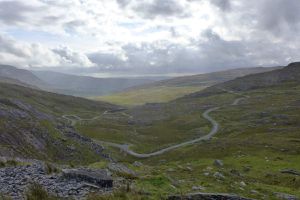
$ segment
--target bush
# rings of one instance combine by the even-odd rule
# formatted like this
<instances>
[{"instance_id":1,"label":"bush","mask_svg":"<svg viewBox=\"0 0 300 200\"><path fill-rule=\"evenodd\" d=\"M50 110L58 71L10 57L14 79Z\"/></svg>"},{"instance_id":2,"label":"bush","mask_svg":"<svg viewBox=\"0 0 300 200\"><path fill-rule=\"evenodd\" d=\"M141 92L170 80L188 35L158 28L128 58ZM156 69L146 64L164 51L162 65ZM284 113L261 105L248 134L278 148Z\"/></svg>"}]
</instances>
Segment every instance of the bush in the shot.
<instances>
[{"instance_id":1,"label":"bush","mask_svg":"<svg viewBox=\"0 0 300 200\"><path fill-rule=\"evenodd\" d=\"M146 196L141 194L137 191L133 190L128 191L128 188L126 187L122 187L120 188L112 193L112 194L101 195L93 194L89 196L87 200L144 200L149 199L147 195Z\"/></svg>"},{"instance_id":2,"label":"bush","mask_svg":"<svg viewBox=\"0 0 300 200\"><path fill-rule=\"evenodd\" d=\"M11 166L17 166L18 164L19 163L15 160L8 160L6 163L6 165Z\"/></svg>"},{"instance_id":3,"label":"bush","mask_svg":"<svg viewBox=\"0 0 300 200\"><path fill-rule=\"evenodd\" d=\"M61 171L55 166L54 165L47 162L45 168L45 170L47 174L58 173Z\"/></svg>"},{"instance_id":4,"label":"bush","mask_svg":"<svg viewBox=\"0 0 300 200\"><path fill-rule=\"evenodd\" d=\"M26 199L29 200L56 200L59 199L52 196L49 195L45 189L44 191L44 189L41 185L34 183L34 184L30 186L29 190L26 195Z\"/></svg>"},{"instance_id":5,"label":"bush","mask_svg":"<svg viewBox=\"0 0 300 200\"><path fill-rule=\"evenodd\" d=\"M7 166L6 165L6 163L1 161L0 164L0 168ZM1 200L1 197L0 199Z\"/></svg>"},{"instance_id":6,"label":"bush","mask_svg":"<svg viewBox=\"0 0 300 200\"><path fill-rule=\"evenodd\" d=\"M0 195L0 200L13 200L9 197L7 197L1 194Z\"/></svg>"}]
</instances>

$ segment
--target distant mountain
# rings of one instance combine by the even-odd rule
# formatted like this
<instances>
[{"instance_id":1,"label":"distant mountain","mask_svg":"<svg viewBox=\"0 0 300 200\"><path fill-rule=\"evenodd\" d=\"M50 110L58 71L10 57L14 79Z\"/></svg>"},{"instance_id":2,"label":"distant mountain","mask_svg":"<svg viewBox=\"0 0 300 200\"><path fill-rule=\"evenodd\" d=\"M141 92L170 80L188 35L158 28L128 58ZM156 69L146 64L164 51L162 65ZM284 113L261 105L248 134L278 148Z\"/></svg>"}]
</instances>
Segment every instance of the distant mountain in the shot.
<instances>
[{"instance_id":1,"label":"distant mountain","mask_svg":"<svg viewBox=\"0 0 300 200\"><path fill-rule=\"evenodd\" d=\"M26 83L20 81L16 79L5 77L1 77L0 75L0 83L5 83L17 85L26 87L38 89L38 87L30 85Z\"/></svg>"},{"instance_id":2,"label":"distant mountain","mask_svg":"<svg viewBox=\"0 0 300 200\"><path fill-rule=\"evenodd\" d=\"M107 101L116 104L123 105L127 106L140 105L147 103L159 103L171 101L189 94L200 91L210 86L250 74L254 74L269 71L281 68L279 67L270 67L266 68L262 67L255 67L253 68L247 68L233 69L229 70L197 75L179 77L166 80L163 80L152 83L136 86L117 93L112 94L104 96L94 97L94 99L98 100Z\"/></svg>"},{"instance_id":3,"label":"distant mountain","mask_svg":"<svg viewBox=\"0 0 300 200\"><path fill-rule=\"evenodd\" d=\"M157 86L177 87L192 86L210 86L219 83L234 79L235 78L240 77L251 74L255 74L270 71L281 68L282 67L255 67L251 68L242 68L232 69L228 70L196 75L179 77L174 78L166 80L159 81L154 83L145 85L139 87L147 88Z\"/></svg>"},{"instance_id":4,"label":"distant mountain","mask_svg":"<svg viewBox=\"0 0 300 200\"><path fill-rule=\"evenodd\" d=\"M46 71L32 71L36 76L48 84L48 86L43 88L55 92L65 94L79 96L94 96L103 95L115 92L121 91L127 88L153 82L158 80L154 78L97 78L85 76L80 76L60 73L56 72Z\"/></svg>"},{"instance_id":5,"label":"distant mountain","mask_svg":"<svg viewBox=\"0 0 300 200\"><path fill-rule=\"evenodd\" d=\"M250 75L243 77L238 78L234 80L229 81L223 84L223 87L234 90L241 91L242 91L259 88L276 85L284 82L291 81L295 81L300 82L300 62L295 62L297 63L292 63L285 67L281 69L278 69L273 71L252 75Z\"/></svg>"},{"instance_id":6,"label":"distant mountain","mask_svg":"<svg viewBox=\"0 0 300 200\"><path fill-rule=\"evenodd\" d=\"M10 82L14 82L17 83L18 81L18 85L22 85L23 82L24 84L24 86L28 86L43 87L47 84L28 70L20 69L12 66L6 65L0 65L0 78L1 76L3 81L6 77L7 82L10 78Z\"/></svg>"},{"instance_id":7,"label":"distant mountain","mask_svg":"<svg viewBox=\"0 0 300 200\"><path fill-rule=\"evenodd\" d=\"M261 88L278 85L287 82L300 82L300 62L296 62L288 65L288 66L271 71L257 74L253 74L242 77L237 78L226 82L217 84L206 89L202 91L188 95L194 97L212 94L219 93L223 91L219 88L236 91L244 91Z\"/></svg>"}]
</instances>

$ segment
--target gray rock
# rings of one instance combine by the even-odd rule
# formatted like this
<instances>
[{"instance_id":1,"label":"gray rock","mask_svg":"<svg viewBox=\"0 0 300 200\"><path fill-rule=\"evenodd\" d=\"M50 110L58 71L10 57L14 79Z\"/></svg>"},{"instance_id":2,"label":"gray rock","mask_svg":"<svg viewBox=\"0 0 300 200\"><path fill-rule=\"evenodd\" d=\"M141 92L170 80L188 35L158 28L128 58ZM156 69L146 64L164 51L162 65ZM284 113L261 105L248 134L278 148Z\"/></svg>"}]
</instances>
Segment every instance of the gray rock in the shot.
<instances>
[{"instance_id":1,"label":"gray rock","mask_svg":"<svg viewBox=\"0 0 300 200\"><path fill-rule=\"evenodd\" d=\"M191 194L188 194L183 196L181 195L170 196L166 199L169 200L251 200L248 198L240 197L236 195L230 194L223 194L205 193L195 193Z\"/></svg>"},{"instance_id":2,"label":"gray rock","mask_svg":"<svg viewBox=\"0 0 300 200\"><path fill-rule=\"evenodd\" d=\"M223 167L224 165L223 161L221 160L215 160L214 163L215 166L218 167Z\"/></svg>"},{"instance_id":3,"label":"gray rock","mask_svg":"<svg viewBox=\"0 0 300 200\"><path fill-rule=\"evenodd\" d=\"M205 188L201 186L194 186L193 185L192 190L197 190L197 191L201 190L205 190Z\"/></svg>"},{"instance_id":4,"label":"gray rock","mask_svg":"<svg viewBox=\"0 0 300 200\"><path fill-rule=\"evenodd\" d=\"M84 199L89 193L94 192L103 192L111 189L106 186L112 186L112 180L109 176L104 184L104 182L96 182L96 184L90 183L86 183L93 179L98 181L99 173L89 171L89 173L87 174L80 173L80 176L76 178L66 178L60 173L49 175L46 174L44 170L44 163L37 161L31 161L31 165L0 168L0 193L6 196L10 197L14 200L23 200L24 196L23 195L31 184L36 183L42 186L47 192L59 197L64 197L64 198L68 196L73 199ZM29 160L24 160L24 162L29 162ZM74 169L73 174L75 173L76 169ZM103 177L107 174L103 172L104 173ZM92 178L88 177L92 175Z\"/></svg>"},{"instance_id":5,"label":"gray rock","mask_svg":"<svg viewBox=\"0 0 300 200\"><path fill-rule=\"evenodd\" d=\"M141 167L143 164L141 162L135 161L133 164L133 166L137 167Z\"/></svg>"},{"instance_id":6,"label":"gray rock","mask_svg":"<svg viewBox=\"0 0 300 200\"><path fill-rule=\"evenodd\" d=\"M137 176L137 174L135 172L124 165L119 163L109 163L108 168L110 170L117 173L123 174L127 174L133 176Z\"/></svg>"},{"instance_id":7,"label":"gray rock","mask_svg":"<svg viewBox=\"0 0 300 200\"><path fill-rule=\"evenodd\" d=\"M288 174L299 176L300 176L300 172L292 169L284 169L279 172L283 173Z\"/></svg>"},{"instance_id":8,"label":"gray rock","mask_svg":"<svg viewBox=\"0 0 300 200\"><path fill-rule=\"evenodd\" d=\"M113 187L113 182L112 178L108 175L106 170L101 170L81 169L66 169L64 170L63 171L63 177L67 179L74 179L77 181L83 181L94 184L101 187L109 188Z\"/></svg>"},{"instance_id":9,"label":"gray rock","mask_svg":"<svg viewBox=\"0 0 300 200\"><path fill-rule=\"evenodd\" d=\"M215 172L213 176L218 179L222 180L226 178L225 177L222 173L218 172Z\"/></svg>"},{"instance_id":10,"label":"gray rock","mask_svg":"<svg viewBox=\"0 0 300 200\"><path fill-rule=\"evenodd\" d=\"M288 194L282 193L275 193L275 196L280 199L287 200L298 200L300 199L296 197L296 196Z\"/></svg>"},{"instance_id":11,"label":"gray rock","mask_svg":"<svg viewBox=\"0 0 300 200\"><path fill-rule=\"evenodd\" d=\"M243 181L241 181L240 184L240 186L245 187L248 185Z\"/></svg>"}]
</instances>

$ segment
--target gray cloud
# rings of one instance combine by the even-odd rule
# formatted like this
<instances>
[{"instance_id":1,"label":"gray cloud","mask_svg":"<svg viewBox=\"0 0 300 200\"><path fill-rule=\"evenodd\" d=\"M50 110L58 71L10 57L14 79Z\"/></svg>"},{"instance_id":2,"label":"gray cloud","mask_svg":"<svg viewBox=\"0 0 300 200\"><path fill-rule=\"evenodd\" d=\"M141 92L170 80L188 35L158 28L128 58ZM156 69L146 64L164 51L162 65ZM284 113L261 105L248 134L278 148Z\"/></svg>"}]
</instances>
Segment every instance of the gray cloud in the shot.
<instances>
[{"instance_id":1,"label":"gray cloud","mask_svg":"<svg viewBox=\"0 0 300 200\"><path fill-rule=\"evenodd\" d=\"M132 0L116 0L116 1L121 8L123 8L129 5L131 1Z\"/></svg>"},{"instance_id":2,"label":"gray cloud","mask_svg":"<svg viewBox=\"0 0 300 200\"><path fill-rule=\"evenodd\" d=\"M290 30L298 31L299 30L300 20L300 1L298 0L288 0L290 1L282 0L264 0L262 3L261 9L259 11L257 15L259 21L259 25L263 28L272 32L276 34L282 33L286 33Z\"/></svg>"},{"instance_id":3,"label":"gray cloud","mask_svg":"<svg viewBox=\"0 0 300 200\"><path fill-rule=\"evenodd\" d=\"M0 4L0 22L10 25L12 24L16 24L20 23L25 22L28 20L27 15L29 13L38 11L38 8L22 3L24 2L16 1L1 1Z\"/></svg>"},{"instance_id":4,"label":"gray cloud","mask_svg":"<svg viewBox=\"0 0 300 200\"><path fill-rule=\"evenodd\" d=\"M66 32L76 32L79 27L82 27L86 25L86 23L84 21L80 20L74 20L67 22L63 24L63 26Z\"/></svg>"},{"instance_id":5,"label":"gray cloud","mask_svg":"<svg viewBox=\"0 0 300 200\"><path fill-rule=\"evenodd\" d=\"M70 46L78 48L89 53L81 53L66 47L51 49L42 45L20 42L9 37L0 36L0 59L6 61L11 61L19 65L45 66L58 67L66 66L75 68L79 71L88 66L90 71L109 72L121 71L131 73L141 72L150 73L197 72L205 72L234 67L283 64L300 59L297 53L300 49L300 0L253 0L249 1L229 0L210 0L210 6L214 12L205 14L205 5L203 12L206 17L201 18L202 13L188 13L193 10L192 6L200 9L204 0L116 0L117 6L109 0L102 4L109 7L107 13L100 10L93 10L91 5L98 5L97 1L87 1L59 0L55 1L41 0L29 1L4 1L0 1L0 24L3 24L3 32L8 26L17 27L21 30L25 27L27 32L31 31L38 36L42 31L58 34L60 38L52 43L41 38L41 43L45 42L53 47L60 41L70 42ZM31 41L34 36L24 35L19 38L26 41L27 36ZM45 12L40 6L46 6L51 12ZM91 32L98 37L89 37ZM96 51L101 44L102 51ZM70 41L79 37L82 40ZM96 52L90 54L92 48ZM73 34L63 34L69 31ZM71 10L65 11L66 6ZM110 41L113 45L107 45ZM106 53L103 49L108 49ZM113 52L116 48L118 52Z\"/></svg>"},{"instance_id":6,"label":"gray cloud","mask_svg":"<svg viewBox=\"0 0 300 200\"><path fill-rule=\"evenodd\" d=\"M15 65L23 67L28 66L42 67L47 66L54 66L77 67L89 67L93 66L93 64L86 55L75 51L67 47L61 47L54 49L50 49L40 44L30 43L26 43L20 42L6 36L0 35L0 51L1 63Z\"/></svg>"},{"instance_id":7,"label":"gray cloud","mask_svg":"<svg viewBox=\"0 0 300 200\"><path fill-rule=\"evenodd\" d=\"M4 37L0 35L0 51L1 53L12 54L21 57L28 57L28 53L21 48L21 47L17 45L15 41L9 38L5 37Z\"/></svg>"},{"instance_id":8,"label":"gray cloud","mask_svg":"<svg viewBox=\"0 0 300 200\"><path fill-rule=\"evenodd\" d=\"M85 54L82 54L78 52L74 51L71 49L67 47L62 47L51 50L56 54L58 55L66 62L64 63L69 63L71 66L74 65L86 67L87 66L91 66L93 65L91 61L89 59Z\"/></svg>"},{"instance_id":9,"label":"gray cloud","mask_svg":"<svg viewBox=\"0 0 300 200\"><path fill-rule=\"evenodd\" d=\"M132 44L124 45L122 48L127 58L126 60L122 60L113 54L103 54L95 53L88 57L99 66L95 71L102 72L115 72L138 73L155 73L159 74L170 73L181 73L185 72L200 73L239 67L250 67L264 65L270 66L273 65L284 65L292 61L296 61L299 57L296 52L283 43L273 43L267 40L248 41L242 40L226 40L210 29L204 31L199 39L191 40L190 45L184 45L176 44L166 41L161 41L154 43L143 43L139 45Z\"/></svg>"},{"instance_id":10,"label":"gray cloud","mask_svg":"<svg viewBox=\"0 0 300 200\"><path fill-rule=\"evenodd\" d=\"M230 0L211 0L211 3L219 8L223 11L230 11L231 9L231 4Z\"/></svg>"},{"instance_id":11,"label":"gray cloud","mask_svg":"<svg viewBox=\"0 0 300 200\"><path fill-rule=\"evenodd\" d=\"M185 11L185 8L176 1L174 0L163 0L165 1L157 0L156 0L149 1L137 1L137 2L133 9L139 14L143 17L153 19L151 18L160 17L167 17L171 16L184 17L188 15Z\"/></svg>"},{"instance_id":12,"label":"gray cloud","mask_svg":"<svg viewBox=\"0 0 300 200\"><path fill-rule=\"evenodd\" d=\"M118 69L123 66L124 66L125 62L122 60L116 55L112 53L106 53L97 52L93 53L88 55L88 56L91 61L97 65L99 69L104 69L111 70Z\"/></svg>"}]
</instances>

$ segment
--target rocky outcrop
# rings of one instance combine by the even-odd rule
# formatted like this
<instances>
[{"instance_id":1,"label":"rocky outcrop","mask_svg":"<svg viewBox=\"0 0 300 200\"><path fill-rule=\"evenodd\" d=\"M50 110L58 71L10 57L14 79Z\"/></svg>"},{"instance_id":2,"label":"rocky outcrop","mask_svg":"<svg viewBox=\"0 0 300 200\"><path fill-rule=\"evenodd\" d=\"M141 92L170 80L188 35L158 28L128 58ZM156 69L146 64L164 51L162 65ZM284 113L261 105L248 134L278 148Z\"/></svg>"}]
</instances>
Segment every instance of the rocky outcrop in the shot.
<instances>
[{"instance_id":1,"label":"rocky outcrop","mask_svg":"<svg viewBox=\"0 0 300 200\"><path fill-rule=\"evenodd\" d=\"M67 179L73 179L80 182L80 181L84 181L95 185L100 187L107 188L112 188L113 186L113 181L111 177L108 174L106 170L101 170L81 169L66 169L64 170L63 171L63 177Z\"/></svg>"},{"instance_id":2,"label":"rocky outcrop","mask_svg":"<svg viewBox=\"0 0 300 200\"><path fill-rule=\"evenodd\" d=\"M222 194L204 193L196 193L192 194L188 194L183 196L181 195L177 195L168 197L167 200L250 200L252 199L236 196L237 195L226 194Z\"/></svg>"},{"instance_id":3,"label":"rocky outcrop","mask_svg":"<svg viewBox=\"0 0 300 200\"><path fill-rule=\"evenodd\" d=\"M280 171L281 173L295 175L296 176L300 176L300 172L293 169L284 169Z\"/></svg>"},{"instance_id":4,"label":"rocky outcrop","mask_svg":"<svg viewBox=\"0 0 300 200\"><path fill-rule=\"evenodd\" d=\"M55 196L67 198L82 199L87 196L91 192L98 192L103 193L111 190L112 185L113 181L107 173L103 170L94 170L72 169L66 170L62 173L52 174L47 174L43 162L35 161L32 165L21 166L0 168L0 194L3 194L17 200L24 199L24 195L27 191L28 187L34 183L41 185L47 192Z\"/></svg>"}]
</instances>

